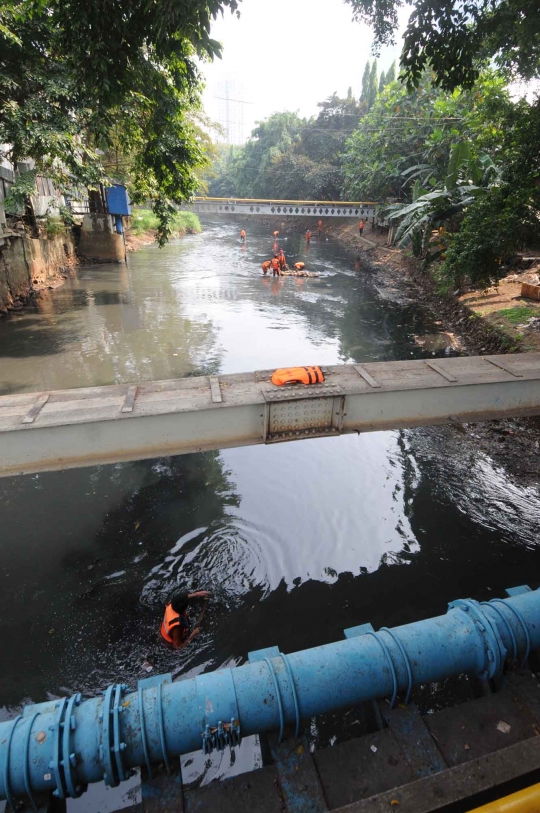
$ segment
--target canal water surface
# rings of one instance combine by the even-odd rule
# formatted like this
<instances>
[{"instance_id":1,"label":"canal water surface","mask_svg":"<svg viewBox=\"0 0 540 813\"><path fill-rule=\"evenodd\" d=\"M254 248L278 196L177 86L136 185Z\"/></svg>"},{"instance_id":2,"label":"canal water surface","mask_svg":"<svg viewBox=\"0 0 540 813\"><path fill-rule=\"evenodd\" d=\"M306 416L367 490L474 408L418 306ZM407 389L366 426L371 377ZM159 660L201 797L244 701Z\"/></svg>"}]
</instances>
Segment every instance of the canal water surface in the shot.
<instances>
[{"instance_id":1,"label":"canal water surface","mask_svg":"<svg viewBox=\"0 0 540 813\"><path fill-rule=\"evenodd\" d=\"M345 627L367 622L391 626L445 611L447 601L460 597L490 598L513 584L538 581L539 491L514 483L465 432L446 427L369 434L96 467L0 480L0 616L2 648L0 703L11 716L23 703L80 691L93 694L115 680L135 685L148 668L181 676L243 662L250 650L277 644L285 653L339 639ZM202 234L177 241L160 250L153 245L129 256L128 266L98 265L80 267L77 278L44 295L33 307L0 322L0 392L33 391L270 368L285 365L376 361L422 357L413 335L434 329L420 306L393 302L376 292L367 269L356 267L336 243L313 240L308 250L300 236L280 243L291 260L303 259L320 279L263 278L259 264L273 252L269 231L250 224L247 246L239 245L237 223L207 223ZM163 605L178 586L213 591L200 636L182 653L169 653L157 639Z\"/></svg>"}]
</instances>

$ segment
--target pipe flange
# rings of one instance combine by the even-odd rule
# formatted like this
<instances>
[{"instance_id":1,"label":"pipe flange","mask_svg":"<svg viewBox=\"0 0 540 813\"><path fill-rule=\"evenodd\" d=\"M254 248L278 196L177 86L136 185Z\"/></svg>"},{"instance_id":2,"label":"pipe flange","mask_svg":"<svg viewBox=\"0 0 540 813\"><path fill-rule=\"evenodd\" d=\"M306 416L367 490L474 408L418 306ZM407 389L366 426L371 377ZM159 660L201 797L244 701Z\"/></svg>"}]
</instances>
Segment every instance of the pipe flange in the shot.
<instances>
[{"instance_id":1,"label":"pipe flange","mask_svg":"<svg viewBox=\"0 0 540 813\"><path fill-rule=\"evenodd\" d=\"M448 609L458 609L470 616L476 629L479 632L485 652L484 669L476 675L481 679L485 680L490 679L502 672L507 653L507 651L497 627L486 614L483 610L479 602L471 599L459 599L448 604Z\"/></svg>"},{"instance_id":2,"label":"pipe flange","mask_svg":"<svg viewBox=\"0 0 540 813\"><path fill-rule=\"evenodd\" d=\"M99 749L99 755L103 771L103 780L108 787L117 787L122 780L128 778L128 774L123 765L123 752L127 745L121 742L119 716L123 709L121 705L122 693L127 690L126 684L113 684L105 690L101 715L102 729L102 737Z\"/></svg>"},{"instance_id":3,"label":"pipe flange","mask_svg":"<svg viewBox=\"0 0 540 813\"><path fill-rule=\"evenodd\" d=\"M65 783L65 777L63 769L62 748L62 736L61 731L64 726L64 714L68 701L66 697L57 702L58 713L55 723L49 727L53 734L53 755L49 764L49 768L54 776L56 787L52 794L54 797L63 799L67 798L68 792Z\"/></svg>"},{"instance_id":4,"label":"pipe flange","mask_svg":"<svg viewBox=\"0 0 540 813\"><path fill-rule=\"evenodd\" d=\"M62 758L61 765L64 772L65 784L69 796L73 798L78 798L83 792L85 788L77 783L75 770L77 763L76 754L71 751L71 736L76 727L76 720L73 714L74 706L79 705L82 699L82 695L79 692L70 698L66 707L63 724L62 743Z\"/></svg>"}]
</instances>

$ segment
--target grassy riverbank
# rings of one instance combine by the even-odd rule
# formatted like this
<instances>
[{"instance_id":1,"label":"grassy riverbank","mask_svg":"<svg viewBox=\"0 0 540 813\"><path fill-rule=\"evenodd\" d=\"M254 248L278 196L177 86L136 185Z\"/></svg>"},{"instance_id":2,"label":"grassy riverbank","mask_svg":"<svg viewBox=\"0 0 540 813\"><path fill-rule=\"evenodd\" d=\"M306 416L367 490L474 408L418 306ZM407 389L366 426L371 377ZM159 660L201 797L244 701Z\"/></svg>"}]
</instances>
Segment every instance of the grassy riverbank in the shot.
<instances>
[{"instance_id":1,"label":"grassy riverbank","mask_svg":"<svg viewBox=\"0 0 540 813\"><path fill-rule=\"evenodd\" d=\"M133 251L154 242L158 223L157 218L150 209L135 209L132 214L129 226L126 230L126 247L128 251ZM180 211L174 216L172 238L179 237L188 234L196 234L201 232L201 225L197 216L191 212Z\"/></svg>"}]
</instances>

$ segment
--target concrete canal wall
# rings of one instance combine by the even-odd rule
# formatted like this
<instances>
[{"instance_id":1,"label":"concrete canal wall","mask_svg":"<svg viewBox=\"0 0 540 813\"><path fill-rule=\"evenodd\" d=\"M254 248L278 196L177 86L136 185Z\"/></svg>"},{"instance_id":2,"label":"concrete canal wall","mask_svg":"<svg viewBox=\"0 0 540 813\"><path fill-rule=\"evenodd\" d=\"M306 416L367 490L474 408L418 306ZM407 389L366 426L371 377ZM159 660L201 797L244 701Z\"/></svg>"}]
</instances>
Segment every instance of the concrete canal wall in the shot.
<instances>
[{"instance_id":1,"label":"concrete canal wall","mask_svg":"<svg viewBox=\"0 0 540 813\"><path fill-rule=\"evenodd\" d=\"M67 232L50 238L33 238L21 235L5 237L0 246L0 314L20 306L37 290L60 281L76 262L74 240L72 234Z\"/></svg>"}]
</instances>

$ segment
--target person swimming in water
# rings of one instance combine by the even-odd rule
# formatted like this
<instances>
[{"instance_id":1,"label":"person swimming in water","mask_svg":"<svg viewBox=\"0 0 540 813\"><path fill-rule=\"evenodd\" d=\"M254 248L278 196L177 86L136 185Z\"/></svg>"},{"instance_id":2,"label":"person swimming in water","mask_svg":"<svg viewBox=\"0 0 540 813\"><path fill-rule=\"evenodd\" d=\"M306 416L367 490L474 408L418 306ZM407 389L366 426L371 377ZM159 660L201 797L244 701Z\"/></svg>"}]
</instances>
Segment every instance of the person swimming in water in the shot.
<instances>
[{"instance_id":1,"label":"person swimming in water","mask_svg":"<svg viewBox=\"0 0 540 813\"><path fill-rule=\"evenodd\" d=\"M200 631L199 625L192 632L187 610L194 600L199 599L208 600L212 595L206 590L198 591L191 593L182 590L173 594L170 603L166 605L160 632L166 646L170 649L181 649L188 645Z\"/></svg>"}]
</instances>

